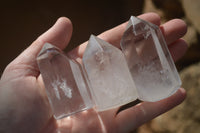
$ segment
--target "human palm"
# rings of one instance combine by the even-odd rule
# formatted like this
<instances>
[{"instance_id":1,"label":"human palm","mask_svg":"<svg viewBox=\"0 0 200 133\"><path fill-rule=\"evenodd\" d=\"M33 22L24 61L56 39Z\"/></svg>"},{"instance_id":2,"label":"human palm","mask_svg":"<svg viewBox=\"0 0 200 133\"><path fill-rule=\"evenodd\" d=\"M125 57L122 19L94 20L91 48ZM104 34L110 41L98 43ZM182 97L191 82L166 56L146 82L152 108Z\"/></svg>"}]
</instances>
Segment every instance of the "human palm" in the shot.
<instances>
[{"instance_id":1,"label":"human palm","mask_svg":"<svg viewBox=\"0 0 200 133\"><path fill-rule=\"evenodd\" d=\"M36 58L44 43L47 42L53 44L62 49L66 47L71 37L72 31L72 26L70 21L66 18L60 18L52 28L42 35L13 61L7 66L1 78L0 85L0 132L9 133L53 133L67 133L88 132L103 133L110 132L116 133L129 132L144 123L169 110L183 101L185 97L185 93L184 89L179 89L175 94L168 98L154 103L146 102L142 102L124 110L119 111L120 107L103 112L97 112L93 109L88 110L60 120L55 120L52 115L45 91L41 76L36 62ZM180 39L186 32L186 26L183 21L176 19L168 22L160 26L174 60L179 59L185 52L187 48L187 45L184 40ZM120 40L127 23L124 23L99 35L99 37L112 44L119 47ZM69 55L78 61L81 61L87 42L69 52ZM151 22L157 25L160 25L160 17L153 13L147 13L138 17Z\"/></svg>"}]
</instances>

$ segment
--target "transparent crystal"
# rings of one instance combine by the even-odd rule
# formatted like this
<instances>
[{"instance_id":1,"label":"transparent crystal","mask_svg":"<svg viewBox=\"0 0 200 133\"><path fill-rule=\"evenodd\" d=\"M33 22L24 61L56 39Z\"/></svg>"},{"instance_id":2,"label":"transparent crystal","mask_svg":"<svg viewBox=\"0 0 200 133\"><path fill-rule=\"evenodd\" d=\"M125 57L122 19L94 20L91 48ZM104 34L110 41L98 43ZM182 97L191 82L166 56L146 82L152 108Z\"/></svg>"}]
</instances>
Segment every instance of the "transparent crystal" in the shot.
<instances>
[{"instance_id":1,"label":"transparent crystal","mask_svg":"<svg viewBox=\"0 0 200 133\"><path fill-rule=\"evenodd\" d=\"M102 40L92 35L89 40L87 47L83 56L83 66L74 60L70 59L57 48L49 43L46 43L39 54L37 58L38 65L44 82L48 98L55 118L59 119L96 106L98 111L103 111L126 104L137 99L154 102L168 97L174 93L180 87L181 83L179 76L159 27L155 25L135 17L131 17L126 30L121 40L121 50Z\"/></svg>"},{"instance_id":2,"label":"transparent crystal","mask_svg":"<svg viewBox=\"0 0 200 133\"><path fill-rule=\"evenodd\" d=\"M44 82L48 98L53 112L56 119L60 119L61 118L93 107L93 102L92 102L90 93L88 89L88 85L85 78L84 78L82 69L80 65L75 61L70 59L59 50L59 49L52 45L48 43L46 43L39 54L37 58L38 65Z\"/></svg>"},{"instance_id":3,"label":"transparent crystal","mask_svg":"<svg viewBox=\"0 0 200 133\"><path fill-rule=\"evenodd\" d=\"M133 79L139 96L139 99L145 101L157 101L165 98L173 94L181 85L181 81L178 74L175 66L168 49L166 43L158 26L140 19L132 16L129 21L127 28L122 38L121 43L121 47L123 52L125 56Z\"/></svg>"},{"instance_id":4,"label":"transparent crystal","mask_svg":"<svg viewBox=\"0 0 200 133\"><path fill-rule=\"evenodd\" d=\"M101 111L120 106L130 102L137 99L138 94L137 94L134 83L133 81L127 65L126 60L121 50L102 40L92 35L91 34L87 47L83 56L83 66L87 75L90 85L92 97L95 103L98 110Z\"/></svg>"}]
</instances>

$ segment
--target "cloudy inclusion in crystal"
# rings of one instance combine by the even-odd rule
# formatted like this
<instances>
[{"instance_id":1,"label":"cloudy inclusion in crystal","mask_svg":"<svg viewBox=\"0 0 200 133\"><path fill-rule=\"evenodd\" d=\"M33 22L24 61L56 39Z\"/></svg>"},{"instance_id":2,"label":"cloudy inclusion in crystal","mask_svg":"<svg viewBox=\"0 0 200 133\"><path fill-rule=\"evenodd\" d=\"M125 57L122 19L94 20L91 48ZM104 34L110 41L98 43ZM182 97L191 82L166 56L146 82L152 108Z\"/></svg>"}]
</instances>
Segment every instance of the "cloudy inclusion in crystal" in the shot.
<instances>
[{"instance_id":1,"label":"cloudy inclusion in crystal","mask_svg":"<svg viewBox=\"0 0 200 133\"><path fill-rule=\"evenodd\" d=\"M121 40L121 45L122 51L108 43L92 35L89 40L87 47L83 56L83 70L80 64L75 61L70 59L57 48L50 44L46 43L37 58L38 65L44 82L48 98L55 118L58 119L71 115L78 112L92 108L95 105L98 111L103 111L126 104L137 99L137 98L144 101L157 101L170 96L180 87L181 81L178 74L168 49L165 41L159 28L155 25L135 17L131 17L126 30Z\"/></svg>"},{"instance_id":2,"label":"cloudy inclusion in crystal","mask_svg":"<svg viewBox=\"0 0 200 133\"><path fill-rule=\"evenodd\" d=\"M125 56L133 79L137 89L139 99L146 101L157 101L165 98L173 94L181 85L181 81L178 74L175 66L168 49L166 43L158 26L155 25L135 17L131 17L128 24L127 28L122 38L121 43L121 47L123 52Z\"/></svg>"},{"instance_id":3,"label":"cloudy inclusion in crystal","mask_svg":"<svg viewBox=\"0 0 200 133\"><path fill-rule=\"evenodd\" d=\"M43 48L39 54L37 59L38 65L40 69L45 86L50 105L51 105L52 110L56 119L59 119L70 115L93 107L93 105L87 83L84 77L82 69L80 65L75 61L70 59L65 55L57 48L50 44L46 43Z\"/></svg>"},{"instance_id":4,"label":"cloudy inclusion in crystal","mask_svg":"<svg viewBox=\"0 0 200 133\"><path fill-rule=\"evenodd\" d=\"M95 103L98 110L101 111L120 106L130 102L137 99L137 94L134 83L132 79L127 65L126 60L123 54L119 49L104 41L92 35L89 40L88 45L85 51L83 58L83 65L87 75L89 82L91 86L91 90L92 97Z\"/></svg>"}]
</instances>

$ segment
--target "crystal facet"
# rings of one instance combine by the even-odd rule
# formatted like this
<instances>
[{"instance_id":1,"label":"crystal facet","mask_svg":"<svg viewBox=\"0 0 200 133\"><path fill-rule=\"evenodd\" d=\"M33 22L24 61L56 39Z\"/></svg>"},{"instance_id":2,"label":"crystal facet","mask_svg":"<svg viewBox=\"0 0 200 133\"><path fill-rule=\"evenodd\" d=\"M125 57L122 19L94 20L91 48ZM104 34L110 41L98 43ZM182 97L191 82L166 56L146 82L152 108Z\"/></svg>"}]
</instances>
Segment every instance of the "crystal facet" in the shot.
<instances>
[{"instance_id":1,"label":"crystal facet","mask_svg":"<svg viewBox=\"0 0 200 133\"><path fill-rule=\"evenodd\" d=\"M91 35L85 52L83 58L83 65L87 75L89 82L91 86L91 94L94 101L98 110L101 111L120 106L137 99L137 94L134 83L133 81L127 65L126 60L121 50L102 40L92 35Z\"/></svg>"},{"instance_id":2,"label":"crystal facet","mask_svg":"<svg viewBox=\"0 0 200 133\"><path fill-rule=\"evenodd\" d=\"M39 54L37 60L40 71L42 75L50 105L51 105L52 110L56 119L59 119L63 117L68 116L77 112L88 109L93 107L93 103L92 102L90 93L88 89L88 85L83 75L82 67L75 61L70 59L59 50L59 49L52 45L48 43L46 43Z\"/></svg>"},{"instance_id":3,"label":"crystal facet","mask_svg":"<svg viewBox=\"0 0 200 133\"><path fill-rule=\"evenodd\" d=\"M137 89L139 99L145 101L157 101L165 98L173 94L181 85L181 81L178 74L175 66L168 49L166 43L158 26L140 19L132 16L129 21L127 28L122 38L121 43L121 47L124 54L134 82Z\"/></svg>"},{"instance_id":4,"label":"crystal facet","mask_svg":"<svg viewBox=\"0 0 200 133\"><path fill-rule=\"evenodd\" d=\"M37 60L38 64L46 89L47 95L55 117L57 119L85 110L89 109L95 106L99 112L126 104L137 99L153 102L166 98L173 94L182 84L177 71L159 27L155 25L135 17L131 17L121 40L121 50L102 40L92 35L89 40L87 47L83 56L83 62L82 66L74 60L70 59L57 48L49 43L46 43L39 54Z\"/></svg>"}]
</instances>

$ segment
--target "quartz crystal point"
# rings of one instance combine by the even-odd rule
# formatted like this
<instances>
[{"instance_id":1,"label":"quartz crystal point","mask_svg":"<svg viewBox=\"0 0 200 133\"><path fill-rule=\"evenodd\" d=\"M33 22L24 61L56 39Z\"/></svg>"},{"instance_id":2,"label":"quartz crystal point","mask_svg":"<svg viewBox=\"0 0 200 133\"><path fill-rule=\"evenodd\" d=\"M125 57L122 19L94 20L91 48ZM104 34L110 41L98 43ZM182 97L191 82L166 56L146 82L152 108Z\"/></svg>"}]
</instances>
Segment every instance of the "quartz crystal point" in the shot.
<instances>
[{"instance_id":1,"label":"quartz crystal point","mask_svg":"<svg viewBox=\"0 0 200 133\"><path fill-rule=\"evenodd\" d=\"M88 86L85 79L83 75L83 72L81 66L75 61L70 59L59 50L59 49L52 45L48 43L46 43L39 54L37 58L38 65L44 82L47 94L54 116L57 120L61 118L93 107L93 105L90 94L88 90Z\"/></svg>"},{"instance_id":2,"label":"quartz crystal point","mask_svg":"<svg viewBox=\"0 0 200 133\"><path fill-rule=\"evenodd\" d=\"M127 64L124 56L120 49L119 49L104 41L92 35L91 35L85 52L83 56L83 66L87 75L89 82L91 86L91 94L94 101L98 110L101 111L120 106L130 102L134 100L136 100L138 95Z\"/></svg>"},{"instance_id":3,"label":"quartz crystal point","mask_svg":"<svg viewBox=\"0 0 200 133\"><path fill-rule=\"evenodd\" d=\"M135 17L131 17L128 24L127 28L122 38L121 43L121 47L124 54L126 58L127 62L129 68L139 96L139 99L145 101L157 101L165 98L173 94L181 85L181 81L178 74L175 66L168 49L166 43L158 26Z\"/></svg>"}]
</instances>

